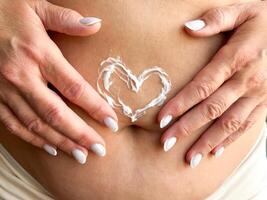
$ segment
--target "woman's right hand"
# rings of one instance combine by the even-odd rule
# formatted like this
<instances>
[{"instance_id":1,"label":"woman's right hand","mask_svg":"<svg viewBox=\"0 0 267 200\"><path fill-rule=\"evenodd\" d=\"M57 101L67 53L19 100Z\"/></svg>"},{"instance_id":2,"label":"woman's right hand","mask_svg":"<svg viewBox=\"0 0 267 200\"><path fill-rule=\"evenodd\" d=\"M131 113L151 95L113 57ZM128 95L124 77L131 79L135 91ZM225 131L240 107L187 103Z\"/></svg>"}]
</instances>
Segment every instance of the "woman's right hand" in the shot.
<instances>
[{"instance_id":1,"label":"woman's right hand","mask_svg":"<svg viewBox=\"0 0 267 200\"><path fill-rule=\"evenodd\" d=\"M104 156L106 152L103 138L98 135L94 129L90 127L74 112L67 106L57 94L48 88L47 84L50 83L65 97L70 101L84 109L93 118L99 122L104 124L113 131L117 131L117 116L113 110L68 62L63 56L56 44L49 38L46 30L51 30L71 35L82 36L88 36L97 32L101 26L101 19L89 17L84 18L79 14L72 10L54 5L44 0L0 0L0 114L0 122L12 133L18 136L24 140L38 147L43 148L49 153L53 155L57 155L56 147L74 157L81 164L85 163L89 149L100 156Z\"/></svg>"}]
</instances>

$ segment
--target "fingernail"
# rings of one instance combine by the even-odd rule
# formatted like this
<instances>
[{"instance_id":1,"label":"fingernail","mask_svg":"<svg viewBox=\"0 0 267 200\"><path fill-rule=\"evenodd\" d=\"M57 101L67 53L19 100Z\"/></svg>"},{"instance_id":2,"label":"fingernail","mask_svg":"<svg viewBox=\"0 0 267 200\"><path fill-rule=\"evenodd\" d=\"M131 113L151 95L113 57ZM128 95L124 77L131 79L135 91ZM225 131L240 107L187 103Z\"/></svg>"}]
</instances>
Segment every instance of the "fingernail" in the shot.
<instances>
[{"instance_id":1,"label":"fingernail","mask_svg":"<svg viewBox=\"0 0 267 200\"><path fill-rule=\"evenodd\" d=\"M216 157L220 157L223 153L225 149L224 147L219 147L221 148L217 149L214 155Z\"/></svg>"},{"instance_id":2,"label":"fingernail","mask_svg":"<svg viewBox=\"0 0 267 200\"><path fill-rule=\"evenodd\" d=\"M111 129L112 132L117 132L118 130L118 123L112 118L110 117L108 117L104 119L104 122L106 126L110 129Z\"/></svg>"},{"instance_id":3,"label":"fingernail","mask_svg":"<svg viewBox=\"0 0 267 200\"><path fill-rule=\"evenodd\" d=\"M83 153L84 152L78 149L74 149L72 152L73 157L81 164L84 164L86 162L87 156Z\"/></svg>"},{"instance_id":4,"label":"fingernail","mask_svg":"<svg viewBox=\"0 0 267 200\"><path fill-rule=\"evenodd\" d=\"M168 116L165 116L161 119L160 124L160 128L164 128L165 127L172 121L173 117L170 115L166 115Z\"/></svg>"},{"instance_id":5,"label":"fingernail","mask_svg":"<svg viewBox=\"0 0 267 200\"><path fill-rule=\"evenodd\" d=\"M106 155L106 151L105 147L101 144L95 143L97 144L93 144L91 147L91 150L97 155L102 157Z\"/></svg>"},{"instance_id":6,"label":"fingernail","mask_svg":"<svg viewBox=\"0 0 267 200\"><path fill-rule=\"evenodd\" d=\"M202 20L192 20L194 21L189 21L185 23L185 26L189 29L193 31L198 31L202 29L206 26L205 22Z\"/></svg>"},{"instance_id":7,"label":"fingernail","mask_svg":"<svg viewBox=\"0 0 267 200\"><path fill-rule=\"evenodd\" d=\"M49 154L53 156L57 156L57 150L53 147L47 144L46 143L43 147L44 150Z\"/></svg>"},{"instance_id":8,"label":"fingernail","mask_svg":"<svg viewBox=\"0 0 267 200\"><path fill-rule=\"evenodd\" d=\"M192 168L194 168L198 166L202 159L202 154L199 153L194 156L192 158L190 162L191 169Z\"/></svg>"},{"instance_id":9,"label":"fingernail","mask_svg":"<svg viewBox=\"0 0 267 200\"><path fill-rule=\"evenodd\" d=\"M94 17L86 17L81 19L80 18L79 22L84 25L89 26L93 25L97 23L100 23L102 20L98 18Z\"/></svg>"},{"instance_id":10,"label":"fingernail","mask_svg":"<svg viewBox=\"0 0 267 200\"><path fill-rule=\"evenodd\" d=\"M173 146L174 148L175 143L176 145L177 138L175 137L170 137L172 138L168 138L164 143L164 150L165 152L169 151Z\"/></svg>"}]
</instances>

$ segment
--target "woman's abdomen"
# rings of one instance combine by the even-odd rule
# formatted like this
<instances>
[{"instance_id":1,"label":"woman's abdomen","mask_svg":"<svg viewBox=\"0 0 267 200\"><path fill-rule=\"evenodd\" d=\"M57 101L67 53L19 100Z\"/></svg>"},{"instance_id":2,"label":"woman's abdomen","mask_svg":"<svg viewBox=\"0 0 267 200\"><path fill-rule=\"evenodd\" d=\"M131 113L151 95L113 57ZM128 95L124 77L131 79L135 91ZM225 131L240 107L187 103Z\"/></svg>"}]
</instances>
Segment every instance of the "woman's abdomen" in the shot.
<instances>
[{"instance_id":1,"label":"woman's abdomen","mask_svg":"<svg viewBox=\"0 0 267 200\"><path fill-rule=\"evenodd\" d=\"M167 96L168 99L174 96L184 85L190 81L193 77L211 58L224 41L224 37L220 35L214 37L198 39L190 37L184 32L183 27L184 22L193 18L192 13L199 13L204 10L205 2L203 5L193 6L183 1L150 1L146 2L140 1L84 1L85 6L80 7L79 11L86 15L90 15L99 17L103 20L100 32L93 36L89 37L70 37L60 34L51 35L53 39L61 49L64 55L69 61L84 77L95 89L101 66L101 62L109 58L120 59L125 65L136 76L140 75L144 70L157 66L163 69L169 76L172 86L171 90ZM161 83L154 77L147 79L140 88L139 92L135 93L128 88L124 82L120 81L119 75L113 74L112 78L114 82L110 89L115 99L120 98L132 108L141 108L145 105L159 93L162 87ZM120 126L123 127L134 124L142 128L158 130L158 126L155 119L160 107L160 106L147 110L146 115L138 120L134 123L128 118L123 115L120 109L116 110L120 120ZM68 5L73 5L70 1Z\"/></svg>"},{"instance_id":2,"label":"woman's abdomen","mask_svg":"<svg viewBox=\"0 0 267 200\"><path fill-rule=\"evenodd\" d=\"M155 107L147 111L145 115L134 123L122 114L120 110L116 110L118 115L120 128L118 134L115 135L95 122L83 111L68 102L75 111L105 139L107 146L107 157L101 158L89 153L87 163L83 166L78 164L71 158L61 153L55 158L50 157L41 151L10 136L5 136L3 143L17 160L42 184L60 199L114 199L119 200L130 199L152 199L159 200L166 199L170 200L183 199L189 200L202 199L215 190L240 162L256 140L263 125L265 113L260 116L257 124L245 135L227 149L220 159L209 158L204 159L200 166L192 171L184 161L185 153L201 134L205 127L179 142L173 150L167 153L163 152L160 142L161 131L156 121L156 116L161 107ZM233 3L236 1L213 1L205 0L200 2L192 1L164 1L160 0L150 1L133 0L125 1L85 0L81 1L63 0L53 0L52 3L75 9L85 16L97 16L103 20L100 32L93 36L81 38L68 36L60 34L51 34L52 38L57 44L67 59L95 89L101 62L109 57L120 58L134 74L138 75L144 70L153 66L159 66L168 74L172 84L172 89L168 95L168 99L175 95L185 84L189 82L198 71L205 66L215 53L223 44L225 39L223 35L202 39L193 38L185 34L183 30L183 25L185 21L196 18L209 8L225 4ZM139 107L147 103L160 88L161 84L153 79L148 79L144 84L140 93L132 94L122 82L118 81L114 87L114 92L120 90L120 94L124 101L133 107Z\"/></svg>"}]
</instances>

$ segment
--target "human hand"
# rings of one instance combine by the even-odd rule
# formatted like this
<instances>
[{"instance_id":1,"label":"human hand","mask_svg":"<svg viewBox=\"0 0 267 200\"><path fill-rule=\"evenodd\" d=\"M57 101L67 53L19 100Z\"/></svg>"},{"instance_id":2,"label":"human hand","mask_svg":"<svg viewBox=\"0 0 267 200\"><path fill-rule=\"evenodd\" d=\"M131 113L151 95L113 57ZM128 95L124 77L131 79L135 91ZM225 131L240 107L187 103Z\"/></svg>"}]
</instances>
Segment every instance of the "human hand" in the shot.
<instances>
[{"instance_id":1,"label":"human hand","mask_svg":"<svg viewBox=\"0 0 267 200\"><path fill-rule=\"evenodd\" d=\"M117 130L117 116L113 110L83 78L63 56L56 44L49 37L46 30L51 30L71 35L82 36L88 36L96 33L101 28L101 19L90 17L83 18L79 13L70 9L60 7L52 4L44 0L30 0L26 1L14 0L1 0L0 5L0 111L0 122L12 133L18 136L24 140L38 147L43 148L52 155L57 155L56 147L73 156L81 164L85 163L89 149L100 156L104 156L106 152L104 140L94 129L89 126L74 112L67 106L57 94L48 88L47 84L50 83L65 97L73 103L79 106L89 113L91 117L115 131Z\"/></svg>"},{"instance_id":2,"label":"human hand","mask_svg":"<svg viewBox=\"0 0 267 200\"><path fill-rule=\"evenodd\" d=\"M234 141L244 133L256 122L258 114L261 110L266 109L267 101L267 42L266 38L267 34L267 2L253 2L215 8L208 11L198 20L190 21L185 24L186 30L192 37L208 37L226 31L235 30L225 46L220 49L207 66L202 69L182 90L163 107L158 116L161 128L166 127L172 120L176 121L172 126L168 128L161 138L164 145L164 150L168 151L175 145L177 138L181 138L190 134L204 125L216 119L216 120L201 136L195 144L191 147L186 156L186 160L192 168L196 167L200 162L203 156L211 153L217 156L222 154L225 147Z\"/></svg>"}]
</instances>

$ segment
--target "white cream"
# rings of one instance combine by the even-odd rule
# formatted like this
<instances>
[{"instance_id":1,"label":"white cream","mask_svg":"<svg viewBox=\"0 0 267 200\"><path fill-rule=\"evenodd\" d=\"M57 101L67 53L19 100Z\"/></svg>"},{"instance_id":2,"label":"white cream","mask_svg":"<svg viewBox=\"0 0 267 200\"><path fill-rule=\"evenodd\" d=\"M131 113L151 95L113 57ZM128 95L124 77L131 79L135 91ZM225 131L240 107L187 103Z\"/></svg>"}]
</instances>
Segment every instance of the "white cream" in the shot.
<instances>
[{"instance_id":1,"label":"white cream","mask_svg":"<svg viewBox=\"0 0 267 200\"><path fill-rule=\"evenodd\" d=\"M127 69L127 66L122 62L120 58L109 57L100 64L101 68L97 82L97 88L99 92L107 101L113 108L121 108L123 114L131 119L132 123L133 122L137 121L140 117L144 116L147 110L156 106L161 106L167 98L167 95L171 88L171 83L167 74L162 68L156 66L148 69L144 71L137 77L132 74L131 70ZM118 95L117 99L110 91L110 87L112 86L113 82L111 81L111 77L114 72L122 80L127 84L128 88L132 90L133 92L138 93L144 81L154 74L158 75L160 79L162 84L162 88L160 93L157 97L153 99L146 105L142 108L136 110L132 110L129 106L122 101Z\"/></svg>"}]
</instances>

